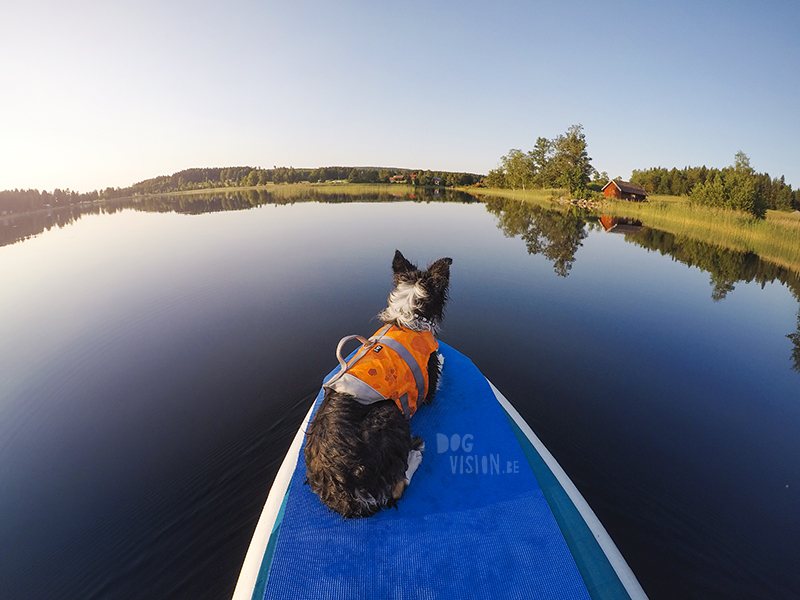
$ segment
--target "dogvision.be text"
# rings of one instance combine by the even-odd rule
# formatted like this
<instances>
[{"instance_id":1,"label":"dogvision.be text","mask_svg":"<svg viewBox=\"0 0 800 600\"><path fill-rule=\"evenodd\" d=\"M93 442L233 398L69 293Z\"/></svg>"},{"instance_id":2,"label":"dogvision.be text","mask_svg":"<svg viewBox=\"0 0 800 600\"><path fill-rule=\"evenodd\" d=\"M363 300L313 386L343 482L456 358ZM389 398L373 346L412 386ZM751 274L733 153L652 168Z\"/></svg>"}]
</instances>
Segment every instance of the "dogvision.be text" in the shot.
<instances>
[{"instance_id":1,"label":"dogvision.be text","mask_svg":"<svg viewBox=\"0 0 800 600\"><path fill-rule=\"evenodd\" d=\"M519 473L519 466L518 461L505 461L505 469L501 469L501 460L499 454L490 454L486 455L469 454L473 451L474 439L472 434L459 435L455 434L448 436L437 432L437 453L441 454L450 451L454 453L460 452L449 457L452 474L500 474Z\"/></svg>"}]
</instances>

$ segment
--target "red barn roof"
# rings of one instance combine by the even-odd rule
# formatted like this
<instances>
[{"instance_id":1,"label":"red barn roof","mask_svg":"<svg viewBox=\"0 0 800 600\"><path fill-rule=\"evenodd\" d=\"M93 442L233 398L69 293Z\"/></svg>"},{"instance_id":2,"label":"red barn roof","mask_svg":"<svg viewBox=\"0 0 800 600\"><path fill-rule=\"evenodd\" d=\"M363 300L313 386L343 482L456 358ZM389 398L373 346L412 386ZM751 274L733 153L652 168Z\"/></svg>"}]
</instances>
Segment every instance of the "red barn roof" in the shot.
<instances>
[{"instance_id":1,"label":"red barn roof","mask_svg":"<svg viewBox=\"0 0 800 600\"><path fill-rule=\"evenodd\" d=\"M645 190L641 185L634 183L618 180L611 180L602 188L604 192L608 186L613 184L622 192L631 194L648 196Z\"/></svg>"}]
</instances>

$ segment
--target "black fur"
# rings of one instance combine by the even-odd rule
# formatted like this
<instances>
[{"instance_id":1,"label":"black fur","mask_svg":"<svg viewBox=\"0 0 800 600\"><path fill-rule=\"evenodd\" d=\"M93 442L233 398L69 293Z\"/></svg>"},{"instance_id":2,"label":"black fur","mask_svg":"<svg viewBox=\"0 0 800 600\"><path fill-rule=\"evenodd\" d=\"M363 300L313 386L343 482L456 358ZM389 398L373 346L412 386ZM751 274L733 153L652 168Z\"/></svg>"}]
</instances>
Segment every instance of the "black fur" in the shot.
<instances>
[{"instance_id":1,"label":"black fur","mask_svg":"<svg viewBox=\"0 0 800 600\"><path fill-rule=\"evenodd\" d=\"M405 478L409 451L422 449L423 441L418 437L412 438L408 422L393 401L389 400L365 406L356 401L354 397L326 388L323 400L306 432L305 456L307 471L307 483L326 505L346 518L373 516L385 506L395 506L408 484ZM450 258L443 258L433 263L427 270L420 271L397 250L392 263L395 290L390 297L390 306L378 316L386 323L413 329L437 332L448 296ZM393 296L400 286L418 285L425 293L413 303L413 315L406 314L407 308L391 310ZM429 389L421 404L430 404L437 386L440 370L438 355L433 352L428 361Z\"/></svg>"}]
</instances>

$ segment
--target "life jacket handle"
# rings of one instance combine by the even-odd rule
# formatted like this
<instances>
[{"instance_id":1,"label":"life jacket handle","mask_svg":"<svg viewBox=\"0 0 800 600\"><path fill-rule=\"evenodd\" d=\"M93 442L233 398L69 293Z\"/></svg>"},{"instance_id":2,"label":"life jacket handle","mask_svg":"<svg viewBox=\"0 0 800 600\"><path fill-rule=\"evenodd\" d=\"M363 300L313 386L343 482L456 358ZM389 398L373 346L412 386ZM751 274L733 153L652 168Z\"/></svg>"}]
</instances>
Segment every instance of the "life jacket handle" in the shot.
<instances>
[{"instance_id":1,"label":"life jacket handle","mask_svg":"<svg viewBox=\"0 0 800 600\"><path fill-rule=\"evenodd\" d=\"M367 339L359 335L352 335L346 336L339 341L336 351L336 356L340 366L340 371L325 384L330 385L344 375L351 366L358 362L363 355L378 342L381 337L392 327L388 325L378 331L372 338ZM362 345L348 365L342 355L342 351L345 344L354 339L360 341Z\"/></svg>"},{"instance_id":2,"label":"life jacket handle","mask_svg":"<svg viewBox=\"0 0 800 600\"><path fill-rule=\"evenodd\" d=\"M342 355L342 351L345 344L351 340L355 339L362 343L362 348L369 348L376 343L367 339L359 335L350 335L341 339L337 345L336 356L341 368L340 373L341 375L348 370L349 366ZM353 360L350 365L355 364L356 360Z\"/></svg>"}]
</instances>

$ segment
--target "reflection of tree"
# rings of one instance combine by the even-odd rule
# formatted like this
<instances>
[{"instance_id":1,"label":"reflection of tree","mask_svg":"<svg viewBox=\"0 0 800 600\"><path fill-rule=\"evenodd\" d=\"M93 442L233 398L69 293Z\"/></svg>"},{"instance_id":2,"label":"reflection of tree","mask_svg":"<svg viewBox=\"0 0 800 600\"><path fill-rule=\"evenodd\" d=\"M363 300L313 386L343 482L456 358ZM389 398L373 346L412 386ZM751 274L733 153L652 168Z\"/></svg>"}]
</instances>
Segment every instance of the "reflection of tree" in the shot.
<instances>
[{"instance_id":1,"label":"reflection of tree","mask_svg":"<svg viewBox=\"0 0 800 600\"><path fill-rule=\"evenodd\" d=\"M113 213L125 209L147 212L172 212L190 215L226 211L245 210L264 205L282 205L300 202L340 203L390 202L395 201L476 203L480 201L476 196L453 189L432 190L409 186L397 186L397 190L388 191L384 188L376 188L375 192L362 192L354 193L346 188L337 193L316 190L311 186L288 187L276 186L268 189L255 189L145 196L87 203L20 214L0 215L0 246L22 241L35 236L55 226L60 227L70 224L87 214Z\"/></svg>"},{"instance_id":2,"label":"reflection of tree","mask_svg":"<svg viewBox=\"0 0 800 600\"><path fill-rule=\"evenodd\" d=\"M491 198L486 201L487 210L498 218L498 226L507 237L521 236L529 253L535 255L540 254L552 262L557 275L567 277L575 260L575 254L588 234L586 230L586 211L573 206L569 211L549 210L536 205L513 200Z\"/></svg>"},{"instance_id":3,"label":"reflection of tree","mask_svg":"<svg viewBox=\"0 0 800 600\"><path fill-rule=\"evenodd\" d=\"M711 277L711 281L714 286L711 297L714 302L717 302L725 298L729 292L732 292L735 288L735 281L730 281L723 279L719 279L713 275Z\"/></svg>"},{"instance_id":4,"label":"reflection of tree","mask_svg":"<svg viewBox=\"0 0 800 600\"><path fill-rule=\"evenodd\" d=\"M244 210L263 205L283 205L301 202L340 203L374 203L411 200L419 202L448 202L471 203L480 201L474 196L461 191L448 189L435 190L405 186L389 191L384 188L378 188L374 191L356 192L343 188L341 192L320 191L312 187L288 187L278 186L270 189L252 189L219 193L197 193L189 195L168 195L144 197L137 199L131 207L143 211L165 211L194 214L223 211Z\"/></svg>"},{"instance_id":5,"label":"reflection of tree","mask_svg":"<svg viewBox=\"0 0 800 600\"><path fill-rule=\"evenodd\" d=\"M62 208L26 213L18 215L8 215L0 216L0 247L28 239L54 227L62 228L81 218L84 214L99 214L101 210L100 206L95 204L69 206Z\"/></svg>"},{"instance_id":6,"label":"reflection of tree","mask_svg":"<svg viewBox=\"0 0 800 600\"><path fill-rule=\"evenodd\" d=\"M797 330L795 333L789 334L786 337L792 341L793 347L791 355L792 369L800 373L800 314L798 314L797 321Z\"/></svg>"},{"instance_id":7,"label":"reflection of tree","mask_svg":"<svg viewBox=\"0 0 800 600\"><path fill-rule=\"evenodd\" d=\"M752 252L736 251L665 232L644 227L638 233L626 236L627 240L650 250L656 250L663 254L669 254L675 260L690 266L695 266L710 273L713 287L712 298L715 302L724 299L729 292L733 291L737 282L755 282L763 286L776 280L787 286L794 296L800 301L800 274L766 261ZM797 331L786 336L793 344L791 357L792 367L795 371L800 372L800 314L797 316Z\"/></svg>"},{"instance_id":8,"label":"reflection of tree","mask_svg":"<svg viewBox=\"0 0 800 600\"><path fill-rule=\"evenodd\" d=\"M710 281L713 287L712 298L716 301L723 299L733 290L738 282L756 282L763 286L776 280L785 285L800 299L800 277L797 273L764 260L752 252L734 250L647 227L643 227L638 233L626 236L627 240L647 249L657 251L664 255L670 255L674 260L690 266L695 266L711 274Z\"/></svg>"}]
</instances>

